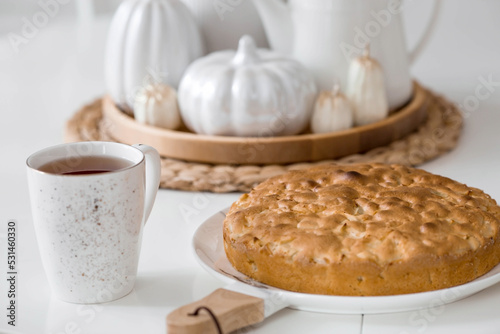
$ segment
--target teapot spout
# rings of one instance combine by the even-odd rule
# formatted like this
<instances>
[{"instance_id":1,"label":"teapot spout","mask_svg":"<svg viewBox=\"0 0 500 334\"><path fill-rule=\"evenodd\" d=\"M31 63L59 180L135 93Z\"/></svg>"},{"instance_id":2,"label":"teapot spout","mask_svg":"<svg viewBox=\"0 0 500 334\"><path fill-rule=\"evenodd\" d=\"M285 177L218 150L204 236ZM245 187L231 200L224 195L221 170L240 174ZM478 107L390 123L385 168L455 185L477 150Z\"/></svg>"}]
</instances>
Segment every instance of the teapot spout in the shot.
<instances>
[{"instance_id":1,"label":"teapot spout","mask_svg":"<svg viewBox=\"0 0 500 334\"><path fill-rule=\"evenodd\" d=\"M292 53L293 37L293 26L290 12L287 5L284 0L253 0L262 22L270 45L272 49L280 53L288 55Z\"/></svg>"}]
</instances>

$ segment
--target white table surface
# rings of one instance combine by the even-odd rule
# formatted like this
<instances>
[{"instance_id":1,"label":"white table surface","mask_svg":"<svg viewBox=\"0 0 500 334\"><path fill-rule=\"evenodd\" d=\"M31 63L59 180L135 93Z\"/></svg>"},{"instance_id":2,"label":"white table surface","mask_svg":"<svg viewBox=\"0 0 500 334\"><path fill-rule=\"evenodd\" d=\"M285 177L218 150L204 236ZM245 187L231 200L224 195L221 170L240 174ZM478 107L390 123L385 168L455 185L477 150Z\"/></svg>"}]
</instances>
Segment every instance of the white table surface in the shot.
<instances>
[{"instance_id":1,"label":"white table surface","mask_svg":"<svg viewBox=\"0 0 500 334\"><path fill-rule=\"evenodd\" d=\"M17 8L10 16L3 6L0 15L0 154L0 311L0 333L166 333L165 316L175 308L200 298L223 285L204 271L196 262L190 248L193 232L209 216L232 203L240 194L217 194L160 190L144 235L137 282L134 291L123 299L103 305L74 305L58 301L51 296L38 253L29 204L25 170L25 159L30 153L47 146L61 143L64 123L79 107L104 93L103 68L103 52L110 15L100 15L90 24L77 24L71 13L52 18L49 23L15 53L8 39L8 33L21 31L22 19L36 13L36 7L24 10ZM412 68L413 75L424 85L460 104L475 93L480 77L500 82L500 1L443 0L443 13L431 43ZM379 315L339 315L304 312L286 309L247 330L253 333L417 333L500 333L500 283L490 288L460 302L420 311ZM429 171L451 177L484 190L495 198L500 199L500 86L495 86L490 97L480 101L478 108L465 114L465 126L459 145L453 152L421 166ZM6 314L6 252L5 240L6 224L9 219L16 219L18 226L18 286L16 327L7 326ZM406 13L410 44L416 39L421 21L425 21L429 1L411 2L412 12ZM7 1L4 5L15 7L15 1Z\"/></svg>"}]
</instances>

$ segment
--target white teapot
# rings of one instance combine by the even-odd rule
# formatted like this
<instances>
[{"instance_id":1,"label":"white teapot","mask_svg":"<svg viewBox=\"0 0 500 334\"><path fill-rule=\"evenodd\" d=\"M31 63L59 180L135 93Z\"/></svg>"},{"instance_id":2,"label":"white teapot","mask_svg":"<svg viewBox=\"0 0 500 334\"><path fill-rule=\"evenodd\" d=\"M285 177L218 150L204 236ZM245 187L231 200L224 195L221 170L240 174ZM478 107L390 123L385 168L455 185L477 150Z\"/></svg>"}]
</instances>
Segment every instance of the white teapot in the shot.
<instances>
[{"instance_id":1,"label":"white teapot","mask_svg":"<svg viewBox=\"0 0 500 334\"><path fill-rule=\"evenodd\" d=\"M205 44L207 53L211 53L215 51L233 49L243 35L251 35L259 48L264 48L268 47L268 43L261 20L252 0L180 0L188 7L195 18L202 34Z\"/></svg>"},{"instance_id":2,"label":"white teapot","mask_svg":"<svg viewBox=\"0 0 500 334\"><path fill-rule=\"evenodd\" d=\"M435 1L434 14L423 36L415 49L411 53L407 50L401 16L402 4L400 0L253 0L260 14L270 45L274 50L293 57L312 71L319 89L328 91L338 79L342 87L346 87L348 67L351 59L362 54L364 47L369 43L372 56L380 62L385 76L385 83L389 106L393 110L408 102L412 95L412 81L410 75L409 66L429 38L431 29L436 21L439 1Z\"/></svg>"}]
</instances>

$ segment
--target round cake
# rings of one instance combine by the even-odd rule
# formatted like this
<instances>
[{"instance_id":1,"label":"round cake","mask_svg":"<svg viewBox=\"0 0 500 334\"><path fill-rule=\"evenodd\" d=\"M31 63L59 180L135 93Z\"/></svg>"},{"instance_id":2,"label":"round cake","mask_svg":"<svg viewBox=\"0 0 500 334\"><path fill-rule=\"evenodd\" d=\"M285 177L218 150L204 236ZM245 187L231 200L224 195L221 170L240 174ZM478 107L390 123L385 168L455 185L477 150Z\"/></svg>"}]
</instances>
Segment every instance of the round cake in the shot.
<instances>
[{"instance_id":1,"label":"round cake","mask_svg":"<svg viewBox=\"0 0 500 334\"><path fill-rule=\"evenodd\" d=\"M302 170L295 170L267 180L239 198L231 207L223 224L224 245L227 258L237 270L256 280L275 287L298 292L331 295L368 296L404 294L441 289L466 283L488 272L500 262L500 208L492 198L479 189L469 187L459 182L418 169L397 165L372 164L338 165L330 164Z\"/></svg>"}]
</instances>

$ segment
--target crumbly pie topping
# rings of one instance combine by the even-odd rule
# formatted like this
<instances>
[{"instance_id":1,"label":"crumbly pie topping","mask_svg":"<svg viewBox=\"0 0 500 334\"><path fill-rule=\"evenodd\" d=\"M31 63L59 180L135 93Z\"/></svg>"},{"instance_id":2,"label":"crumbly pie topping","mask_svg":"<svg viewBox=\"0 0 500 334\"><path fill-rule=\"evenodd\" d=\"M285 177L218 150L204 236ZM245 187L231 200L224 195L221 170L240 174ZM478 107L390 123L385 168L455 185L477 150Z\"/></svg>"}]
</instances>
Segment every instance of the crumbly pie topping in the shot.
<instances>
[{"instance_id":1,"label":"crumbly pie topping","mask_svg":"<svg viewBox=\"0 0 500 334\"><path fill-rule=\"evenodd\" d=\"M362 262L370 261L382 267L400 260L406 260L424 255L457 257L494 242L498 235L500 210L495 201L479 189L471 188L456 181L421 170L398 165L362 164L358 165L324 165L305 170L297 170L267 180L233 204L224 223L224 234L233 242L284 256L293 262L327 264L345 261Z\"/></svg>"}]
</instances>

